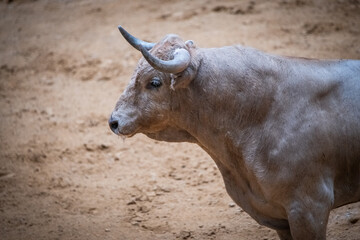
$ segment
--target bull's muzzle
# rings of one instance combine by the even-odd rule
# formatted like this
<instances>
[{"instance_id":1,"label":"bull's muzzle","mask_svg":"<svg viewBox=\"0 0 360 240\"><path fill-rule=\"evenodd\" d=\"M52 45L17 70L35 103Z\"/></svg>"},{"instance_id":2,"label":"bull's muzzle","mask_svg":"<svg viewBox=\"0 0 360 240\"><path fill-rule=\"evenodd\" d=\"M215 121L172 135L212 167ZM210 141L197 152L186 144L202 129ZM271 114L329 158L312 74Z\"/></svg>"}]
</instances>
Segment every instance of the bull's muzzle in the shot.
<instances>
[{"instance_id":1,"label":"bull's muzzle","mask_svg":"<svg viewBox=\"0 0 360 240\"><path fill-rule=\"evenodd\" d=\"M112 114L109 119L108 124L109 122L109 126L112 131L113 132L118 135L119 133L119 120L118 118L113 116L113 114Z\"/></svg>"},{"instance_id":2,"label":"bull's muzzle","mask_svg":"<svg viewBox=\"0 0 360 240\"><path fill-rule=\"evenodd\" d=\"M117 135L121 136L130 137L137 133L137 131L139 128L138 123L137 125L138 116L137 114L131 111L114 111L111 115L108 122L109 124L110 129Z\"/></svg>"}]
</instances>

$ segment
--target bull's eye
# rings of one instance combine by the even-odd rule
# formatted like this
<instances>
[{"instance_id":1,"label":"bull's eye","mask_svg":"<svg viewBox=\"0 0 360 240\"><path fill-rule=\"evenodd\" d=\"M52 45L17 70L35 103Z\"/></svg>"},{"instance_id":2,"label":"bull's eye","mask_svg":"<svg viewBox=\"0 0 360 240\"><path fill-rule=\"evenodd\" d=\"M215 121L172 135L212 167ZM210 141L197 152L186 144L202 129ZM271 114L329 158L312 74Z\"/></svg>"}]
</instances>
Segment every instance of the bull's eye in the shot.
<instances>
[{"instance_id":1,"label":"bull's eye","mask_svg":"<svg viewBox=\"0 0 360 240\"><path fill-rule=\"evenodd\" d=\"M148 83L147 87L148 89L152 89L159 88L162 84L161 80L160 79L155 77L156 78L154 78Z\"/></svg>"}]
</instances>

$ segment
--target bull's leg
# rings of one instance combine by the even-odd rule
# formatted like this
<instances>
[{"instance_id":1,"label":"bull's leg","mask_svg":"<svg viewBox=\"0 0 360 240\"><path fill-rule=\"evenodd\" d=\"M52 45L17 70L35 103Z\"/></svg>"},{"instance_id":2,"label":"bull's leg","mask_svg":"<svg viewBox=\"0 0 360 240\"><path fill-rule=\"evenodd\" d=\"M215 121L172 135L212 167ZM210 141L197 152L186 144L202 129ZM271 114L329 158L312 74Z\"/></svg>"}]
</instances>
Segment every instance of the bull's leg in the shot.
<instances>
[{"instance_id":1,"label":"bull's leg","mask_svg":"<svg viewBox=\"0 0 360 240\"><path fill-rule=\"evenodd\" d=\"M322 203L321 204L313 202L311 205L294 203L288 212L288 219L292 236L294 240L310 239L315 240L326 240L326 229L329 215L330 211L330 208Z\"/></svg>"},{"instance_id":2,"label":"bull's leg","mask_svg":"<svg viewBox=\"0 0 360 240\"><path fill-rule=\"evenodd\" d=\"M277 230L277 233L280 239L281 240L293 240L293 239L291 235L290 229L288 230Z\"/></svg>"}]
</instances>

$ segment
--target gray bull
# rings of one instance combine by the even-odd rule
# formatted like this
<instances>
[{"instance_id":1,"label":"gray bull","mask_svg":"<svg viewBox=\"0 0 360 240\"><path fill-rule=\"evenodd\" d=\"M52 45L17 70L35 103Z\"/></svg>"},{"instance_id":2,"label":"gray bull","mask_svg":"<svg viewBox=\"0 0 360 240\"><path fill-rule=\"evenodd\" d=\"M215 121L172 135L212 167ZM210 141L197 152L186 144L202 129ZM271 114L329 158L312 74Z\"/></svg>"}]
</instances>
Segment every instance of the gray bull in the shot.
<instances>
[{"instance_id":1,"label":"gray bull","mask_svg":"<svg viewBox=\"0 0 360 240\"><path fill-rule=\"evenodd\" d=\"M235 202L260 224L267 226L276 230L281 239L325 239L328 219L330 210L360 200L360 60L313 60L270 55L254 49L239 46L205 49L199 48L191 41L184 42L177 35L168 35L160 42L156 44L144 42L132 36L119 26L120 31L128 42L143 54L129 84L120 98L109 120L110 128L115 134L130 137L137 133L142 133L153 139L164 141L196 143L212 157L222 174L227 192Z\"/></svg>"}]
</instances>

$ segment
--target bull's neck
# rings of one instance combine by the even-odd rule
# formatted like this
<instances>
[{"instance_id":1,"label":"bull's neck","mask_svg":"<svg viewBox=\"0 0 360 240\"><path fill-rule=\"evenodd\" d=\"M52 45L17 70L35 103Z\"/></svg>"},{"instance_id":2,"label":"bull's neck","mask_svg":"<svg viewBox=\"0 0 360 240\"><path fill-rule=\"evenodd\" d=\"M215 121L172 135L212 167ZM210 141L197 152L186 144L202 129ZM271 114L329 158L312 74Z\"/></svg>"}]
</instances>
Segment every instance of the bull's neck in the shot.
<instances>
[{"instance_id":1,"label":"bull's neck","mask_svg":"<svg viewBox=\"0 0 360 240\"><path fill-rule=\"evenodd\" d=\"M274 207L267 204L261 187L256 179L256 172L257 162L253 161L259 142L257 138L262 130L270 113L279 76L276 69L282 70L277 66L281 60L251 49L234 48L207 50L201 53L202 61L196 77L187 88L178 93L179 108L176 118L176 125L190 134L196 141L214 160L222 174L227 191L234 201L255 219L267 219L266 213Z\"/></svg>"},{"instance_id":2,"label":"bull's neck","mask_svg":"<svg viewBox=\"0 0 360 240\"><path fill-rule=\"evenodd\" d=\"M245 49L238 47L227 47L229 48L211 49L200 50L199 55L201 61L196 78L190 84L186 89L179 90L178 94L179 108L175 116L176 125L190 133L207 152L215 158L228 153L229 148L235 148L240 151L242 142L245 142L252 129L257 127L262 124L265 120L272 103L277 73L274 71L276 62L272 57L252 49ZM228 146L234 144L234 142L240 146Z\"/></svg>"}]
</instances>

